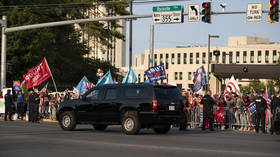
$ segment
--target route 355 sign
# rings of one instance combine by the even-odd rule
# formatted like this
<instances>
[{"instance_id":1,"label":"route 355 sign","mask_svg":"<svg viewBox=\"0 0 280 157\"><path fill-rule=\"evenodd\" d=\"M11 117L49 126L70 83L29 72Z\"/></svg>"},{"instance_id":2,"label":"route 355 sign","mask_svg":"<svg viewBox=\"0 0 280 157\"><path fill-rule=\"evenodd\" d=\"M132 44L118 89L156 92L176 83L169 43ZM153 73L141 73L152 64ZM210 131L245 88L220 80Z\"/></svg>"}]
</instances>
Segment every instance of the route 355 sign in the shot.
<instances>
[{"instance_id":1,"label":"route 355 sign","mask_svg":"<svg viewBox=\"0 0 280 157\"><path fill-rule=\"evenodd\" d=\"M177 5L179 6L161 6L153 7L153 23L156 24L163 24L178 23L182 23L184 19L183 12L183 6Z\"/></svg>"}]
</instances>

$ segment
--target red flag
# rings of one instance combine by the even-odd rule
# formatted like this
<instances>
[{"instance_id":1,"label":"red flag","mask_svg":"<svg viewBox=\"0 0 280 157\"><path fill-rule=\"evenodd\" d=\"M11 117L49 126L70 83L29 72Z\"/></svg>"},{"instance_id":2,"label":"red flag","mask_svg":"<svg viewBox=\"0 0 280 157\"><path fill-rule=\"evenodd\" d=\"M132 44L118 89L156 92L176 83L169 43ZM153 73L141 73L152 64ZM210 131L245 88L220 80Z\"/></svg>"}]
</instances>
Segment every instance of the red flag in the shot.
<instances>
[{"instance_id":1,"label":"red flag","mask_svg":"<svg viewBox=\"0 0 280 157\"><path fill-rule=\"evenodd\" d=\"M45 57L44 59L39 62L35 67L29 70L27 74L23 75L24 80L27 85L27 89L37 86L46 80L50 77L51 77L51 73L46 61Z\"/></svg>"}]
</instances>

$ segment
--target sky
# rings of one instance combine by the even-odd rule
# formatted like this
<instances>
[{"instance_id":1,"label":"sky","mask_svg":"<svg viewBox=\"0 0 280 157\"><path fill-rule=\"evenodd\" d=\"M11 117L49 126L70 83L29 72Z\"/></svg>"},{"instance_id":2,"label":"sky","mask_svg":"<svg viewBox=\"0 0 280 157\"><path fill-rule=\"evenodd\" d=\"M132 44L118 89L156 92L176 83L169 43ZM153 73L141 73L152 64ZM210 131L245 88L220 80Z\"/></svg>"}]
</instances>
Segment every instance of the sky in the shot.
<instances>
[{"instance_id":1,"label":"sky","mask_svg":"<svg viewBox=\"0 0 280 157\"><path fill-rule=\"evenodd\" d=\"M184 23L174 24L156 24L154 28L154 48L174 48L177 46L195 45L206 46L208 41L208 34L221 36L217 39L211 39L211 46L222 46L227 45L227 39L231 36L253 36L269 38L271 42L280 42L280 22L274 23L267 23L267 15L266 13L262 15L262 22L246 22L246 14L230 15L212 15L212 24L205 23L201 21L199 22L188 22L188 18L186 15L185 18ZM150 26L152 23L152 18L141 18L133 21L133 46L132 44L133 54L143 54L145 50L150 49ZM212 0L212 11L222 12L221 3L228 3L224 11L246 11L247 5L249 3L262 3L263 10L268 10L268 4L269 0ZM135 4L133 7L133 14L135 15L152 14L152 10L153 6L163 6L180 5L184 6L184 13L188 12L187 6L190 4L200 4L200 11L202 10L201 4L208 1L206 0L190 0L175 2L171 2L148 4ZM129 54L128 56L129 42L129 23L127 22L126 46L127 52L126 60L127 60L126 64L128 67ZM132 60L134 60L133 56Z\"/></svg>"}]
</instances>

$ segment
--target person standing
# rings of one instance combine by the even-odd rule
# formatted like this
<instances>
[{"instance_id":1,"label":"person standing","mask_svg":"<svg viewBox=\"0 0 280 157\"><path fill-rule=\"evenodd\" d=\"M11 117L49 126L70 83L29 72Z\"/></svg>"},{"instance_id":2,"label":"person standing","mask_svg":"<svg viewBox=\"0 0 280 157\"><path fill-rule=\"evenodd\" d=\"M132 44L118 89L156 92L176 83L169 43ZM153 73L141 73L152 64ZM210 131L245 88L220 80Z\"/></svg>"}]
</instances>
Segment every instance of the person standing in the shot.
<instances>
[{"instance_id":1,"label":"person standing","mask_svg":"<svg viewBox=\"0 0 280 157\"><path fill-rule=\"evenodd\" d=\"M13 98L11 94L11 90L7 90L7 95L6 93L4 97L5 101L5 115L4 120L7 121L7 117L9 114L9 120L12 121L11 117L12 119L13 105Z\"/></svg>"},{"instance_id":2,"label":"person standing","mask_svg":"<svg viewBox=\"0 0 280 157\"><path fill-rule=\"evenodd\" d=\"M30 122L38 122L37 117L38 117L38 113L40 100L38 92L38 89L36 88L34 88L34 92L33 90L32 94L29 95L29 114Z\"/></svg>"},{"instance_id":3,"label":"person standing","mask_svg":"<svg viewBox=\"0 0 280 157\"><path fill-rule=\"evenodd\" d=\"M259 130L259 126L261 122L261 129L264 134L265 132L265 111L267 106L267 102L266 101L263 97L263 95L264 91L261 91L258 95L255 101L256 103L256 125L255 129L258 134Z\"/></svg>"},{"instance_id":4,"label":"person standing","mask_svg":"<svg viewBox=\"0 0 280 157\"><path fill-rule=\"evenodd\" d=\"M209 127L211 131L214 131L213 126L214 117L213 116L213 107L216 103L216 102L211 96L211 92L209 89L206 94L202 99L200 103L203 104L203 123L202 130L205 130L206 118L210 119L209 120Z\"/></svg>"},{"instance_id":5,"label":"person standing","mask_svg":"<svg viewBox=\"0 0 280 157\"><path fill-rule=\"evenodd\" d=\"M272 134L276 131L275 128L276 113L276 109L279 105L280 107L280 92L278 91L276 91L276 93L273 97L271 104L271 112L272 114L271 127L270 133Z\"/></svg>"},{"instance_id":6,"label":"person standing","mask_svg":"<svg viewBox=\"0 0 280 157\"><path fill-rule=\"evenodd\" d=\"M24 111L24 93L23 95L22 91L19 91L17 94L17 112L23 121Z\"/></svg>"}]
</instances>

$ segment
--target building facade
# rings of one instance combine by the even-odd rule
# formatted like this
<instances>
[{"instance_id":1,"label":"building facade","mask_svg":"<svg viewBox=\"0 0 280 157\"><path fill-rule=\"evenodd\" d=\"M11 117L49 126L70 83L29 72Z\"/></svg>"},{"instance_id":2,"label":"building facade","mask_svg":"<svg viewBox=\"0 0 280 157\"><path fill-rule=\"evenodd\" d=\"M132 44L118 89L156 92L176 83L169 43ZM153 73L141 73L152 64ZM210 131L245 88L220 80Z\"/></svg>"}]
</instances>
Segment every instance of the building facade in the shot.
<instances>
[{"instance_id":1,"label":"building facade","mask_svg":"<svg viewBox=\"0 0 280 157\"><path fill-rule=\"evenodd\" d=\"M179 88L192 89L193 85L192 77L195 72L200 66L204 66L206 73L208 72L208 64L211 73L211 64L277 64L279 56L280 48L280 43L270 43L268 38L264 38L244 36L239 36L235 37L228 37L228 46L216 46L210 47L210 52L208 56L208 47L198 46L193 46L174 48L170 48L154 49L154 61L153 65L164 64L166 69L167 79L162 82L165 83L176 84ZM148 63L150 56L150 51L146 49L145 54L136 54L134 58L135 64L133 68L138 78L138 82L143 82L146 80L146 76L144 75L144 71L148 69ZM210 89L216 93L220 92L216 90L217 82L215 77L210 74ZM212 52L216 50L220 50L220 56L215 56ZM241 85L248 84L248 83L242 81ZM208 63L208 58L210 62Z\"/></svg>"},{"instance_id":2,"label":"building facade","mask_svg":"<svg viewBox=\"0 0 280 157\"><path fill-rule=\"evenodd\" d=\"M107 40L112 45L112 47L101 45L100 40L96 37L92 35L88 35L80 26L80 25L76 24L75 26L78 30L82 31L81 42L85 43L88 47L90 52L89 53L86 57L92 58L95 59L99 59L103 61L109 61L112 65L117 67L118 68L124 67L126 62L126 44L125 40L120 39L113 37ZM82 13L86 15L90 18L98 18L110 16L116 16L114 12L111 10L107 10L104 6L100 5L93 5L92 9L87 9ZM118 24L121 27L117 29L121 34L125 35L126 33L126 21L124 20L119 20ZM108 22L101 22L104 24L104 28L110 29L114 29L110 21L106 21ZM85 23L84 29L89 29Z\"/></svg>"}]
</instances>

